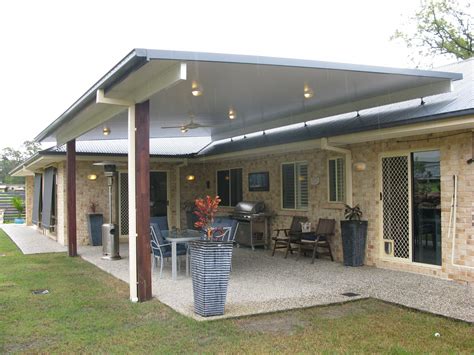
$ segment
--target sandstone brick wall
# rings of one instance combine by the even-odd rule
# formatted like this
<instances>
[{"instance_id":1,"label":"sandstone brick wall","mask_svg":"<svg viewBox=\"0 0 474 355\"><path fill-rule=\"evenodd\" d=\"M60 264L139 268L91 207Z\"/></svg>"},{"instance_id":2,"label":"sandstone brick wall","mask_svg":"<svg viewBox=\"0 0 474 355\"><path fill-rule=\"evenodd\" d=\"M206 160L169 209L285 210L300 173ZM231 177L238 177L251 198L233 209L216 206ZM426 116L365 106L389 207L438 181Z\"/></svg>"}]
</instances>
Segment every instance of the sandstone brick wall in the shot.
<instances>
[{"instance_id":1,"label":"sandstone brick wall","mask_svg":"<svg viewBox=\"0 0 474 355\"><path fill-rule=\"evenodd\" d=\"M182 196L182 208L185 201L191 201L197 197L216 194L216 171L221 169L238 168L243 168L243 196L244 200L254 201L261 200L265 201L267 211L274 215L270 220L270 230L278 228L289 228L293 215L307 216L314 226L319 218L333 218L339 221L343 216L343 203L328 203L327 159L341 156L336 153L314 149L297 153L279 154L243 159L227 160L223 162L211 162L192 164L182 169L181 180L184 184L181 188ZM308 168L309 180L315 177L319 177L319 185L309 185L309 205L307 210L287 210L281 208L281 179L280 172L282 163L294 161L308 161ZM268 171L270 179L270 192L248 192L248 173ZM336 260L342 260L339 225L337 225L336 236L331 240L332 248ZM192 174L196 175L196 180L192 182L185 181L186 174ZM232 212L233 208L221 207L220 213L224 215ZM186 225L184 212L181 219L182 225ZM211 188L205 187L208 180Z\"/></svg>"},{"instance_id":2,"label":"sandstone brick wall","mask_svg":"<svg viewBox=\"0 0 474 355\"><path fill-rule=\"evenodd\" d=\"M34 176L27 176L25 179L25 209L26 221L26 225L31 226L32 224L32 212L33 208L34 184Z\"/></svg>"},{"instance_id":3,"label":"sandstone brick wall","mask_svg":"<svg viewBox=\"0 0 474 355\"><path fill-rule=\"evenodd\" d=\"M454 266L451 260L452 238L448 238L448 227L453 189L452 175L456 174L459 180L455 258L454 263L474 267L474 165L469 165L465 162L473 156L473 134L469 131L465 131L357 144L347 146L353 152L353 162L366 162L366 170L361 172L353 171L353 202L360 205L369 224L366 263L380 267L420 273L461 281L474 282L474 273L471 269ZM274 216L271 220L271 229L289 227L293 215L305 215L315 224L319 218L334 218L338 221L336 235L330 242L337 262L342 260L342 252L339 222L343 217L343 204L328 203L327 159L341 155L316 149L281 154L271 154L261 157L226 159L221 161L189 162L188 166L180 168L179 180L181 196L180 201L180 216L181 228L186 228L186 216L184 209L186 203L192 204L196 197L216 194L216 170L234 168L243 168L243 199L248 200L264 200L267 208ZM379 184L380 154L398 151L417 151L439 149L441 155L442 267L385 259L381 256L381 252ZM91 201L96 201L99 205L98 210L106 216L107 206L107 183L100 167L93 167L91 161L79 161L77 169L77 197L78 245L88 244L88 238L86 216ZM280 180L280 171L282 162L307 161L309 179L319 177L319 184L315 185L309 184L309 205L306 211L287 210L281 209ZM58 164L57 186L58 196L58 215L57 238L60 243L67 244L66 221L66 201L67 197L64 162ZM169 196L169 226L176 226L177 198L177 163L159 162L151 162L151 170L163 170L168 172ZM248 192L248 172L268 171L270 176L270 192ZM87 175L93 172L99 176L96 181L87 181ZM233 208L221 208L220 214L228 214ZM195 175L196 179L190 182L184 178L189 174Z\"/></svg>"},{"instance_id":4,"label":"sandstone brick wall","mask_svg":"<svg viewBox=\"0 0 474 355\"><path fill-rule=\"evenodd\" d=\"M451 266L452 237L448 239L448 228L451 205L451 197L453 192L452 175L456 174L459 178L455 264L474 266L474 165L469 165L465 162L472 157L472 148L473 140L471 131L466 131L388 140L352 145L347 147L353 152L353 162L366 162L366 170L361 172L353 171L353 202L361 206L365 217L369 222L366 263L370 265L425 274L462 281L474 282L474 274L472 270ZM318 218L334 218L338 221L336 235L331 242L336 261L342 261L342 251L339 222L343 217L343 204L328 203L327 158L339 156L336 153L315 149L299 152L269 155L262 157L251 157L244 159L227 159L223 162L208 161L190 165L181 169L181 207L184 208L184 203L200 196L216 194L216 171L222 169L243 168L243 199L248 200L264 200L269 211L275 215L271 220L271 229L289 227L293 215L305 215L315 224ZM442 267L383 259L381 253L379 184L380 154L408 150L417 151L439 149L441 157L442 225ZM309 207L307 211L285 210L281 208L280 163L307 160L309 179L319 176L320 182L317 186L309 185ZM248 172L268 171L270 176L270 192L248 192ZM184 179L187 174L194 174L197 179L189 183ZM231 212L231 208L221 208L222 215ZM181 216L182 227L186 225L184 212ZM205 185L208 180L209 188Z\"/></svg>"}]
</instances>

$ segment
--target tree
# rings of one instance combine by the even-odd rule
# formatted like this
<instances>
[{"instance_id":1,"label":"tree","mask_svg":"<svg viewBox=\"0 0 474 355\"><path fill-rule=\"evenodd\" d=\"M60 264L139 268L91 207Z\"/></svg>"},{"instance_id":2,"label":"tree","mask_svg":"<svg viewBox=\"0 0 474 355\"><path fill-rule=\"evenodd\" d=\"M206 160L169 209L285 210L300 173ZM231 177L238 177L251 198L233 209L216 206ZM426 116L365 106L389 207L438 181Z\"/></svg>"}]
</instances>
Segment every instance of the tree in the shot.
<instances>
[{"instance_id":1,"label":"tree","mask_svg":"<svg viewBox=\"0 0 474 355\"><path fill-rule=\"evenodd\" d=\"M32 141L25 141L22 146L22 150L17 150L11 147L7 147L2 150L0 154L1 159L0 162L0 182L7 184L20 184L24 183L24 178L20 177L13 177L9 175L9 172L42 149L40 143Z\"/></svg>"},{"instance_id":2,"label":"tree","mask_svg":"<svg viewBox=\"0 0 474 355\"><path fill-rule=\"evenodd\" d=\"M409 48L415 49L415 55L422 57L431 57L439 55L454 57L459 60L464 60L474 56L473 47L473 43L474 33L472 29L473 19L472 13L470 13L470 3L464 0L422 0L419 8L414 15L409 18L404 30L396 30L391 39L394 40L399 39L405 41Z\"/></svg>"}]
</instances>

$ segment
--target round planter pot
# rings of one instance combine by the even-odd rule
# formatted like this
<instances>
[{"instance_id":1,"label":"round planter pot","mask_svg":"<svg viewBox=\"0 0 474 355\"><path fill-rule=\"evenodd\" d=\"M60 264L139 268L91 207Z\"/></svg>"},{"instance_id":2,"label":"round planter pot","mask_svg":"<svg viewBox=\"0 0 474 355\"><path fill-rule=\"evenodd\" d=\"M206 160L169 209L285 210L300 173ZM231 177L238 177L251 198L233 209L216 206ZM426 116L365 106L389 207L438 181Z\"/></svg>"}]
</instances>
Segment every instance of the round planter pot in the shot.
<instances>
[{"instance_id":1,"label":"round planter pot","mask_svg":"<svg viewBox=\"0 0 474 355\"><path fill-rule=\"evenodd\" d=\"M26 221L22 218L15 218L14 221L15 224L24 224L25 222Z\"/></svg>"},{"instance_id":2,"label":"round planter pot","mask_svg":"<svg viewBox=\"0 0 474 355\"><path fill-rule=\"evenodd\" d=\"M231 267L233 244L232 242L215 242L203 240L193 241L189 243L191 260L191 266L194 302L194 310L196 314L205 317L223 315L225 306Z\"/></svg>"},{"instance_id":3,"label":"round planter pot","mask_svg":"<svg viewBox=\"0 0 474 355\"><path fill-rule=\"evenodd\" d=\"M346 220L341 222L341 231L343 251L344 266L360 266L364 265L367 232L368 222L366 221Z\"/></svg>"}]
</instances>

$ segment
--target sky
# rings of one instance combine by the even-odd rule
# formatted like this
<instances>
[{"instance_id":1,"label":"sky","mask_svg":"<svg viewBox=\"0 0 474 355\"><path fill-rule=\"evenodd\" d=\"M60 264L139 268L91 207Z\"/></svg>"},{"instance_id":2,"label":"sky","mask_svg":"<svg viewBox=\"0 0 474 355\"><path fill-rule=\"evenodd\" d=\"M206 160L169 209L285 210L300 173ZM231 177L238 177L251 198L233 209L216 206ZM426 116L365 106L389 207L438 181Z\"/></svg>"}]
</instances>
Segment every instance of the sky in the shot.
<instances>
[{"instance_id":1,"label":"sky","mask_svg":"<svg viewBox=\"0 0 474 355\"><path fill-rule=\"evenodd\" d=\"M145 48L243 54L309 59L397 67L413 67L408 50L403 43L390 41L390 37L419 5L417 0L299 1L258 0L220 1L201 0L197 1L94 0L42 1L15 0L0 2L0 96L1 108L0 149L8 146L19 148L23 141L32 139L58 117L103 75L134 48Z\"/></svg>"}]
</instances>

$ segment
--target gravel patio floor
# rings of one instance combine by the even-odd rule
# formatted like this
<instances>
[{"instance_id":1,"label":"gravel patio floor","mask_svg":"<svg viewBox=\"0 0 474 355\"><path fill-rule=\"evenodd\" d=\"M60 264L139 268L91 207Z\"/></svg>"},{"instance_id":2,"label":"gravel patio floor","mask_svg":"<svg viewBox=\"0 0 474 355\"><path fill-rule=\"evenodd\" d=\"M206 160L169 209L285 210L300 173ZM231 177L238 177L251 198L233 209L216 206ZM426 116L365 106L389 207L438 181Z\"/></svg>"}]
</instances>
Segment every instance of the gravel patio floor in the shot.
<instances>
[{"instance_id":1,"label":"gravel patio floor","mask_svg":"<svg viewBox=\"0 0 474 355\"><path fill-rule=\"evenodd\" d=\"M474 294L472 286L459 284L454 282L421 275L370 267L351 268L328 260L316 260L312 266L309 258L302 258L297 261L294 255L285 260L281 252L272 257L270 251L241 248L234 248L233 257L233 266L229 286L225 315L220 317L204 318L194 315L191 277L185 277L185 262L183 258L181 270L177 281L171 280L171 262L165 262L163 277L159 279L159 270L155 269L153 275L153 296L180 313L198 320L203 320L234 317L344 302L349 300L372 297L416 309L474 323ZM128 244L120 244L120 252L123 259L118 261L106 261L101 259L102 251L101 247L79 247L79 253L81 257L123 281L128 282ZM342 296L348 292L358 293L356 297Z\"/></svg>"}]
</instances>

